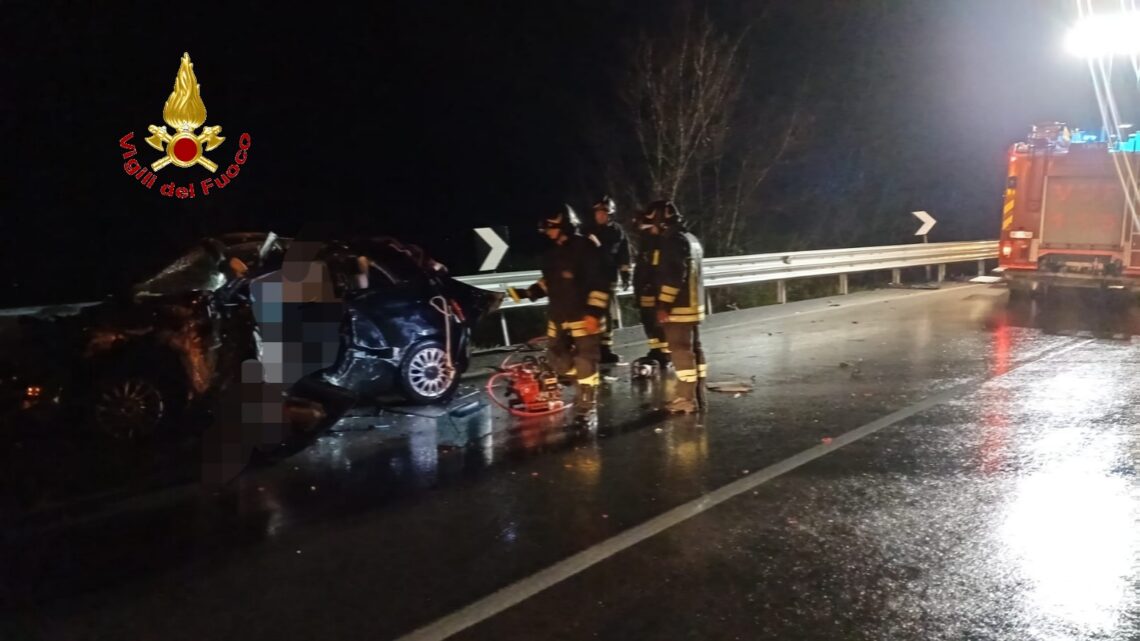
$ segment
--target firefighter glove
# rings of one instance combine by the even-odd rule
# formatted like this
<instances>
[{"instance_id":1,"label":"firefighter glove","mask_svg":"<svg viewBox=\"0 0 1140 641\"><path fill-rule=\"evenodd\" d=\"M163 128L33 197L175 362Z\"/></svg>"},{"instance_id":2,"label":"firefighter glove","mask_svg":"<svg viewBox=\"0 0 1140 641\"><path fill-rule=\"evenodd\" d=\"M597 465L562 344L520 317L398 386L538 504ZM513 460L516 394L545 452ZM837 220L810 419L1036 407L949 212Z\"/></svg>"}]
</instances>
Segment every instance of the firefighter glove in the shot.
<instances>
[{"instance_id":1,"label":"firefighter glove","mask_svg":"<svg viewBox=\"0 0 1140 641\"><path fill-rule=\"evenodd\" d=\"M507 293L511 298L514 302L518 303L523 298L530 299L530 295L528 291L524 290L520 290L514 287L507 287Z\"/></svg>"}]
</instances>

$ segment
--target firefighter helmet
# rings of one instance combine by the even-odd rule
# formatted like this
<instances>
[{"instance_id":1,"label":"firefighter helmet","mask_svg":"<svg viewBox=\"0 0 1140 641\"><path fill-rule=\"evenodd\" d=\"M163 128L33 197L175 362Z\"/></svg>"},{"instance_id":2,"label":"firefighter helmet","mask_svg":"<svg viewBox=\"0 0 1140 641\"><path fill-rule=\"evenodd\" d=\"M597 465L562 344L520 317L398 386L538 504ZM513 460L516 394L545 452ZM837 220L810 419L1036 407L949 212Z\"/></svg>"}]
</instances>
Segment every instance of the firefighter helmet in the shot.
<instances>
[{"instance_id":1,"label":"firefighter helmet","mask_svg":"<svg viewBox=\"0 0 1140 641\"><path fill-rule=\"evenodd\" d=\"M651 208L642 211L635 215L632 222L634 227L641 231L647 231L651 228L656 227L658 218L657 212Z\"/></svg>"},{"instance_id":2,"label":"firefighter helmet","mask_svg":"<svg viewBox=\"0 0 1140 641\"><path fill-rule=\"evenodd\" d=\"M643 230L653 226L662 229L685 229L685 221L679 210L671 200L659 200L650 204L646 211L642 214L637 222L638 227Z\"/></svg>"},{"instance_id":3,"label":"firefighter helmet","mask_svg":"<svg viewBox=\"0 0 1140 641\"><path fill-rule=\"evenodd\" d=\"M554 214L544 217L537 228L540 233L544 233L548 230L553 229L560 229L567 235L572 235L578 231L580 222L575 212L568 204L563 204Z\"/></svg>"},{"instance_id":4,"label":"firefighter helmet","mask_svg":"<svg viewBox=\"0 0 1140 641\"><path fill-rule=\"evenodd\" d=\"M593 206L593 211L596 212L600 210L604 211L612 218L617 211L616 202L609 195L603 195Z\"/></svg>"}]
</instances>

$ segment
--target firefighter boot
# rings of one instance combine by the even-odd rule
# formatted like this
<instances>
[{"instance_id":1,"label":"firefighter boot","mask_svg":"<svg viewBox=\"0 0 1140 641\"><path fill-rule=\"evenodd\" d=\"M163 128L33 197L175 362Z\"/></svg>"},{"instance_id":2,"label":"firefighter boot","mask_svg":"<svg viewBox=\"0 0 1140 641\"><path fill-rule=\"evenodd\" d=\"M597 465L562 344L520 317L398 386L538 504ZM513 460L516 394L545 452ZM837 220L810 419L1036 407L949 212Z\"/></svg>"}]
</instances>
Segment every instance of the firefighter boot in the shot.
<instances>
[{"instance_id":1,"label":"firefighter boot","mask_svg":"<svg viewBox=\"0 0 1140 641\"><path fill-rule=\"evenodd\" d=\"M596 422L597 416L596 408L597 404L597 399L596 395L597 389L597 385L589 385L579 384L576 398L574 404L574 424L581 427L593 426Z\"/></svg>"},{"instance_id":2,"label":"firefighter boot","mask_svg":"<svg viewBox=\"0 0 1140 641\"><path fill-rule=\"evenodd\" d=\"M678 381L676 385L675 397L666 404L665 409L669 412L675 414L691 414L696 413L698 408L695 401L696 383L690 382Z\"/></svg>"}]
</instances>

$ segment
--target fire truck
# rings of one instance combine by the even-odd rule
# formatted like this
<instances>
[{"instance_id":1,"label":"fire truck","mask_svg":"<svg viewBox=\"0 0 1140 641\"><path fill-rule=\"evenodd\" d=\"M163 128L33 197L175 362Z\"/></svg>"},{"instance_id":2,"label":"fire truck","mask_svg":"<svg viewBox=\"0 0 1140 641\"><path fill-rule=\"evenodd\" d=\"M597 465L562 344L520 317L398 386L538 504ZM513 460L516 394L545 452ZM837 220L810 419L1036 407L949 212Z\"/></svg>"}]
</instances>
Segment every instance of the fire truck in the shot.
<instances>
[{"instance_id":1,"label":"fire truck","mask_svg":"<svg viewBox=\"0 0 1140 641\"><path fill-rule=\"evenodd\" d=\"M1136 221L1136 185L1140 180L1140 141L1135 133L1126 139L1105 137L1070 129L1060 122L1034 126L1026 141L1011 145L1002 217L998 269L1014 295L1043 294L1056 287L1079 287L1134 291L1140 288L1140 228Z\"/></svg>"}]
</instances>

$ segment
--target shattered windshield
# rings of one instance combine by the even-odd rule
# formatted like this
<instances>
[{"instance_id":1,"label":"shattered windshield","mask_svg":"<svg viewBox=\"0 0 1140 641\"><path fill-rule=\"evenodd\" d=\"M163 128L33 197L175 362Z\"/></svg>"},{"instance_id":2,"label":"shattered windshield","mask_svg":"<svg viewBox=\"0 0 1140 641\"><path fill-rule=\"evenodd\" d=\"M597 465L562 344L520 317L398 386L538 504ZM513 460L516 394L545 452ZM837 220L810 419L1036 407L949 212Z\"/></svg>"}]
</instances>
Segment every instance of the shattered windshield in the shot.
<instances>
[{"instance_id":1,"label":"shattered windshield","mask_svg":"<svg viewBox=\"0 0 1140 641\"><path fill-rule=\"evenodd\" d=\"M215 291L226 283L226 277L221 271L217 259L201 247L197 247L181 257L149 279L135 286L134 293L141 295L166 295L192 291Z\"/></svg>"}]
</instances>

